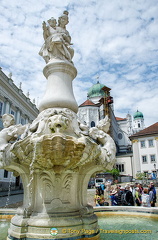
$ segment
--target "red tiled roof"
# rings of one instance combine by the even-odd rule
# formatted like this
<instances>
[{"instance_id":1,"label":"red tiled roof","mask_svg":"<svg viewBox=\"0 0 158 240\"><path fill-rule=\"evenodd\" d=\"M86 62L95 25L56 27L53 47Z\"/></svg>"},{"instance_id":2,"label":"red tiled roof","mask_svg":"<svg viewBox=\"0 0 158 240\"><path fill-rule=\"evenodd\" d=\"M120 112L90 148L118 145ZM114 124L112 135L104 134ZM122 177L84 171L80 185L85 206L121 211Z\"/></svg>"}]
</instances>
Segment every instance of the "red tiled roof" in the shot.
<instances>
[{"instance_id":1,"label":"red tiled roof","mask_svg":"<svg viewBox=\"0 0 158 240\"><path fill-rule=\"evenodd\" d=\"M95 106L95 104L91 101L88 99L78 107L83 106Z\"/></svg>"},{"instance_id":2,"label":"red tiled roof","mask_svg":"<svg viewBox=\"0 0 158 240\"><path fill-rule=\"evenodd\" d=\"M117 121L121 121L126 120L126 118L115 117Z\"/></svg>"},{"instance_id":3,"label":"red tiled roof","mask_svg":"<svg viewBox=\"0 0 158 240\"><path fill-rule=\"evenodd\" d=\"M131 138L136 137L139 136L137 137L141 136L154 134L158 134L158 122L156 122L156 123L146 128L131 136L129 137Z\"/></svg>"}]
</instances>

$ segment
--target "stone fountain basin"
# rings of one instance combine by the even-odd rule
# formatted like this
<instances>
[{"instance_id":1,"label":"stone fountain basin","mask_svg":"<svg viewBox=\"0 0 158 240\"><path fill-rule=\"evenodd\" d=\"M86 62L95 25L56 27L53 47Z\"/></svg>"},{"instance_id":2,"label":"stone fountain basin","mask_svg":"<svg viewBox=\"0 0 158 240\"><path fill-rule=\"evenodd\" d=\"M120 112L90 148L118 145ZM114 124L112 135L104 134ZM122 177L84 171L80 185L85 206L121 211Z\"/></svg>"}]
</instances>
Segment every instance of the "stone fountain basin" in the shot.
<instances>
[{"instance_id":1,"label":"stone fountain basin","mask_svg":"<svg viewBox=\"0 0 158 240\"><path fill-rule=\"evenodd\" d=\"M103 206L105 207L99 206L101 207L93 207L94 211L98 216L100 214L98 213L111 214L129 215L143 215L154 217L154 216L158 218L158 207L153 207L155 208L149 207L144 207L128 206Z\"/></svg>"},{"instance_id":2,"label":"stone fountain basin","mask_svg":"<svg viewBox=\"0 0 158 240\"><path fill-rule=\"evenodd\" d=\"M137 239L138 240L146 239L147 240L151 239L154 240L158 239L158 233L157 229L158 223L158 208L135 207L109 206L107 207L95 207L94 209L95 213L98 217L98 221L100 232L100 236L101 240L111 240L115 239L120 240L126 239L131 240Z\"/></svg>"},{"instance_id":3,"label":"stone fountain basin","mask_svg":"<svg viewBox=\"0 0 158 240\"><path fill-rule=\"evenodd\" d=\"M138 240L143 238L142 237L144 236L143 240L144 239L151 239L156 240L157 238L158 208L133 207L113 206L108 206L104 207L94 207L94 211L95 213L98 217L100 230L101 240L105 240L104 239L108 240L115 239L116 237L117 240L122 239L126 239L123 237L128 237L128 240L131 240L137 238ZM0 229L2 225L3 230L1 235L0 236L0 240L2 240L6 239L7 234L8 222L16 213L16 209L0 209ZM140 231L141 226L144 230L151 231L153 232L149 233L143 234L145 233L139 234L141 233L134 234L130 233L129 231L136 231L136 230ZM117 233L111 233L107 231L112 231L109 229L114 229L120 231ZM122 226L120 220L120 219L125 222ZM121 230L125 229L126 233L122 233ZM112 224L110 226L110 222L111 220ZM129 233L130 234L127 234L127 230ZM135 225L135 229L133 229L134 227Z\"/></svg>"}]
</instances>

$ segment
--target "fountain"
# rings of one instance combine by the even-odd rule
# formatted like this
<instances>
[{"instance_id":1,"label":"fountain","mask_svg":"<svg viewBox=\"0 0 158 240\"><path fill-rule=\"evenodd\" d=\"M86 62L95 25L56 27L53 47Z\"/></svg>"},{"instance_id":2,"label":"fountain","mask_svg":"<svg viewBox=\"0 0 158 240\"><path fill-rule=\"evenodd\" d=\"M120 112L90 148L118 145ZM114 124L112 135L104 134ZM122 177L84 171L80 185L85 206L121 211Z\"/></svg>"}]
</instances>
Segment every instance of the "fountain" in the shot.
<instances>
[{"instance_id":1,"label":"fountain","mask_svg":"<svg viewBox=\"0 0 158 240\"><path fill-rule=\"evenodd\" d=\"M68 12L64 11L60 17L57 26L54 18L49 19L47 24L43 21L43 31L44 43L39 53L44 59L46 63L43 72L47 80L46 92L39 106L40 113L32 123L24 126L20 125L15 125L9 120L13 117L7 113L3 118L8 119L8 124L3 123L5 128L0 132L0 167L13 172L16 176L19 174L23 180L24 194L23 207L17 209L16 215L12 218L7 239L17 240L49 239L81 239L86 238L95 239L99 239L99 230L97 217L94 213L92 206L87 204L87 187L90 176L94 173L107 169L111 169L115 161L115 143L107 133L109 129L109 120L106 118L101 120L97 126L89 129L86 125L81 124L76 115L78 109L76 101L74 97L72 86L72 81L76 77L77 72L72 61L74 53L71 42L71 38L66 28L68 21Z\"/></svg>"}]
</instances>

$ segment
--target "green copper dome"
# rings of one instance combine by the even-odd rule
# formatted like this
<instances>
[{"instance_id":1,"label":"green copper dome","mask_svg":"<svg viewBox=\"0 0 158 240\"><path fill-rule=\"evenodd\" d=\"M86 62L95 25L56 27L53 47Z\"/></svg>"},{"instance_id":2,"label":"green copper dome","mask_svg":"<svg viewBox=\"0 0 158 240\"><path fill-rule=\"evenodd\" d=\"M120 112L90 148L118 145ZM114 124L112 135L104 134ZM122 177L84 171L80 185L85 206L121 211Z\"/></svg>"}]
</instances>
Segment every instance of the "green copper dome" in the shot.
<instances>
[{"instance_id":1,"label":"green copper dome","mask_svg":"<svg viewBox=\"0 0 158 240\"><path fill-rule=\"evenodd\" d=\"M88 96L89 98L93 97L104 96L105 94L106 93L102 90L101 89L106 85L101 84L98 82L92 86L89 90L88 92Z\"/></svg>"},{"instance_id":2,"label":"green copper dome","mask_svg":"<svg viewBox=\"0 0 158 240\"><path fill-rule=\"evenodd\" d=\"M135 112L133 116L134 118L135 119L140 118L144 118L143 113L137 110L136 114Z\"/></svg>"}]
</instances>

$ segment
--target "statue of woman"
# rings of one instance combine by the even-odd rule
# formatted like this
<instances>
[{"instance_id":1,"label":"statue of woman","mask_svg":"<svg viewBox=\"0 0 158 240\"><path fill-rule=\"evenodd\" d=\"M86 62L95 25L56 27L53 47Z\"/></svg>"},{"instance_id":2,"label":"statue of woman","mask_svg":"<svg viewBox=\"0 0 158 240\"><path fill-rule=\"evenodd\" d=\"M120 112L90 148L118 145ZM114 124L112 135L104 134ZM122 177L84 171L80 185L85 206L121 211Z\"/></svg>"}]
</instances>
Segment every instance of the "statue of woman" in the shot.
<instances>
[{"instance_id":1,"label":"statue of woman","mask_svg":"<svg viewBox=\"0 0 158 240\"><path fill-rule=\"evenodd\" d=\"M68 12L66 11L64 11L62 15L59 17L58 22L58 26L56 28L57 32L61 34L63 39L63 44L64 42L63 47L64 53L62 54L66 57L65 58L71 61L74 55L74 51L72 47L71 48L72 43L71 42L71 38L68 31L66 29L66 25L69 23L68 18Z\"/></svg>"},{"instance_id":2,"label":"statue of woman","mask_svg":"<svg viewBox=\"0 0 158 240\"><path fill-rule=\"evenodd\" d=\"M68 13L67 11L63 11L65 12L59 17L58 22L58 26L56 26L56 19L52 18L47 21L49 25L47 26L45 22L43 22L43 35L45 42L42 47L39 53L44 59L46 62L47 63L52 59L56 59L67 60L72 63L72 58L74 54L74 50L71 47L71 38L68 31L66 30L66 26L68 23Z\"/></svg>"}]
</instances>

